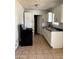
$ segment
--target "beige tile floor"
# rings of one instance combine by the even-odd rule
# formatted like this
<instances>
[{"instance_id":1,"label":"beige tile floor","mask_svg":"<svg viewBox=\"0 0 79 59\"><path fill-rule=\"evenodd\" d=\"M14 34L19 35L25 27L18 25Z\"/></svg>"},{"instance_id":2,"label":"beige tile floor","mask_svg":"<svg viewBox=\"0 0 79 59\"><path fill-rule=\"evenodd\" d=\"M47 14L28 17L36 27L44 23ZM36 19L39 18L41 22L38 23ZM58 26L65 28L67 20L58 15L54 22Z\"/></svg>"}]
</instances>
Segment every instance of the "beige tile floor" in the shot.
<instances>
[{"instance_id":1,"label":"beige tile floor","mask_svg":"<svg viewBox=\"0 0 79 59\"><path fill-rule=\"evenodd\" d=\"M33 40L33 46L28 46L16 48L18 49L15 51L15 59L63 59L63 49L54 49L49 46L45 40L41 35L35 35L34 39Z\"/></svg>"}]
</instances>

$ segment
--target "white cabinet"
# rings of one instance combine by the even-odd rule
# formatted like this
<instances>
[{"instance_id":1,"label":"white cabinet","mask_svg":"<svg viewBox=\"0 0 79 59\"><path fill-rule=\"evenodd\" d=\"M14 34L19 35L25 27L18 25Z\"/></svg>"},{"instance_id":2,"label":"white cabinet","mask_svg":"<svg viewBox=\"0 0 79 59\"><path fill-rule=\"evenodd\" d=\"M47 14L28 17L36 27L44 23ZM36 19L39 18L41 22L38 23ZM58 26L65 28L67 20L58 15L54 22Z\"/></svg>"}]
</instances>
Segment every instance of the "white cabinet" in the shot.
<instances>
[{"instance_id":1,"label":"white cabinet","mask_svg":"<svg viewBox=\"0 0 79 59\"><path fill-rule=\"evenodd\" d=\"M45 29L44 28L44 33L43 34L45 38L49 44L52 48L63 48L63 32L61 31L53 31L51 32Z\"/></svg>"},{"instance_id":2,"label":"white cabinet","mask_svg":"<svg viewBox=\"0 0 79 59\"><path fill-rule=\"evenodd\" d=\"M51 32L47 30L45 31L46 35L46 39L50 45L51 41Z\"/></svg>"},{"instance_id":3,"label":"white cabinet","mask_svg":"<svg viewBox=\"0 0 79 59\"><path fill-rule=\"evenodd\" d=\"M59 32L51 32L51 46L54 48L63 48L63 32L61 31Z\"/></svg>"},{"instance_id":4,"label":"white cabinet","mask_svg":"<svg viewBox=\"0 0 79 59\"><path fill-rule=\"evenodd\" d=\"M51 45L51 32L45 29L44 30L44 36L48 43Z\"/></svg>"}]
</instances>

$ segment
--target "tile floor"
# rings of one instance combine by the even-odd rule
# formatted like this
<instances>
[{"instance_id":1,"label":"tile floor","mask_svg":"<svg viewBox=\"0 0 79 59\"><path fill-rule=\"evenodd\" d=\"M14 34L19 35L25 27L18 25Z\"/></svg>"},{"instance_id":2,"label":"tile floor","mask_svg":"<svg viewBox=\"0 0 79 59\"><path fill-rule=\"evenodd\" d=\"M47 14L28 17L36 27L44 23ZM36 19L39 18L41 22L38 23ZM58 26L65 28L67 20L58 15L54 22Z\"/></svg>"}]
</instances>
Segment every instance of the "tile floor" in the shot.
<instances>
[{"instance_id":1,"label":"tile floor","mask_svg":"<svg viewBox=\"0 0 79 59\"><path fill-rule=\"evenodd\" d=\"M28 46L16 48L18 49L15 51L15 59L63 59L63 49L54 49L49 47L49 46L42 36L38 35L36 35L33 40L33 46Z\"/></svg>"}]
</instances>

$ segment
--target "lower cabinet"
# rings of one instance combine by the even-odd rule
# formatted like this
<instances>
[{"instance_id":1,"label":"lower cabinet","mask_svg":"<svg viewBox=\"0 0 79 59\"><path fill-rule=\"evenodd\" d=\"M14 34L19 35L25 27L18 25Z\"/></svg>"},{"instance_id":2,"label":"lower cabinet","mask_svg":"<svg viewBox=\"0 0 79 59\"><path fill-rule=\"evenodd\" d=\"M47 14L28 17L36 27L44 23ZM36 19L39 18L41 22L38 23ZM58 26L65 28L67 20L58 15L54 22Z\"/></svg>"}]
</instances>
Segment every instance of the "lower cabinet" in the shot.
<instances>
[{"instance_id":1,"label":"lower cabinet","mask_svg":"<svg viewBox=\"0 0 79 59\"><path fill-rule=\"evenodd\" d=\"M43 34L46 40L49 44L51 47L51 32L46 29L43 30L44 33Z\"/></svg>"},{"instance_id":2,"label":"lower cabinet","mask_svg":"<svg viewBox=\"0 0 79 59\"><path fill-rule=\"evenodd\" d=\"M63 32L61 31L57 31L55 32L51 32L51 46L54 48L63 48Z\"/></svg>"},{"instance_id":3,"label":"lower cabinet","mask_svg":"<svg viewBox=\"0 0 79 59\"><path fill-rule=\"evenodd\" d=\"M63 32L61 31L53 31L51 32L45 29L44 30L44 34L43 34L45 38L49 44L52 48L63 48Z\"/></svg>"}]
</instances>

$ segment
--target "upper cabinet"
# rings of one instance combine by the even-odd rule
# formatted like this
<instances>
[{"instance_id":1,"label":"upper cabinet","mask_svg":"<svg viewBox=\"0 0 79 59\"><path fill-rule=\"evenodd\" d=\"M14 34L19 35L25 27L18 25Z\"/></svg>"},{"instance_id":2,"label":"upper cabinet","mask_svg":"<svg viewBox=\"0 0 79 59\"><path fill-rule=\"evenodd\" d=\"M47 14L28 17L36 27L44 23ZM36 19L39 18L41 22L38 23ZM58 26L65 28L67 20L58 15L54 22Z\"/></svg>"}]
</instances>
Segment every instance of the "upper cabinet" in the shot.
<instances>
[{"instance_id":1,"label":"upper cabinet","mask_svg":"<svg viewBox=\"0 0 79 59\"><path fill-rule=\"evenodd\" d=\"M60 22L63 23L63 4L60 5L55 8L54 8L53 12L55 13L55 20L56 22Z\"/></svg>"}]
</instances>

